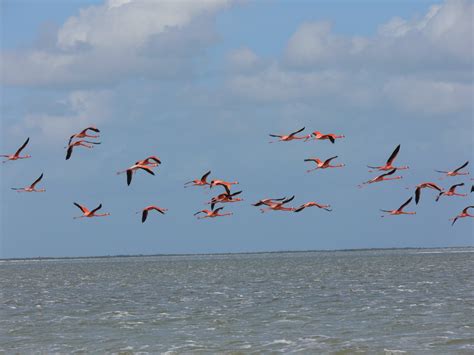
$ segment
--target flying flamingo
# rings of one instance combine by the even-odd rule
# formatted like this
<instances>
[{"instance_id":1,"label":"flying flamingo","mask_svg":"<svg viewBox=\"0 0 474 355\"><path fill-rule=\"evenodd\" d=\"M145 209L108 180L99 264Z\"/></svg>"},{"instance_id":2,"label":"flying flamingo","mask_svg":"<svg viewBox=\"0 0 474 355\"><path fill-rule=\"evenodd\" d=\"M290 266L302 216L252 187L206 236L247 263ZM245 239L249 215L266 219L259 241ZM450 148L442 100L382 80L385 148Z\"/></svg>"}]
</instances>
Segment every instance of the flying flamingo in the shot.
<instances>
[{"instance_id":1,"label":"flying flamingo","mask_svg":"<svg viewBox=\"0 0 474 355\"><path fill-rule=\"evenodd\" d=\"M398 209L394 210L380 210L380 211L388 213L391 215L395 215L408 214L413 215L417 213L415 212L404 212L403 209L405 207L411 202L412 198L411 196L405 203L401 205ZM384 215L380 216L383 217L384 217Z\"/></svg>"},{"instance_id":2,"label":"flying flamingo","mask_svg":"<svg viewBox=\"0 0 474 355\"><path fill-rule=\"evenodd\" d=\"M314 140L329 140L334 144L336 139L342 138L346 138L345 137L344 135L328 134L322 134L322 133L318 131L314 131L311 135L312 136Z\"/></svg>"},{"instance_id":3,"label":"flying flamingo","mask_svg":"<svg viewBox=\"0 0 474 355\"><path fill-rule=\"evenodd\" d=\"M293 200L295 196L290 197L292 198L284 199L284 200L280 202L270 201L263 202L261 203L267 206L267 208L262 208L259 210L263 213L270 210L287 211L295 212L295 208L291 207L285 207L284 205L289 202Z\"/></svg>"},{"instance_id":4,"label":"flying flamingo","mask_svg":"<svg viewBox=\"0 0 474 355\"><path fill-rule=\"evenodd\" d=\"M338 156L334 156L324 161L324 162L317 158L312 158L304 159L304 161L308 162L312 162L316 163L317 167L306 171L308 173L315 170L319 169L334 168L344 167L346 165L344 164L330 165L331 160L332 160L339 157Z\"/></svg>"},{"instance_id":5,"label":"flying flamingo","mask_svg":"<svg viewBox=\"0 0 474 355\"><path fill-rule=\"evenodd\" d=\"M4 163L8 161L11 161L21 159L31 158L31 155L20 156L21 151L25 148L29 141L29 137L28 137L21 147L13 154L11 155L0 155L0 157L3 157L8 158L2 162Z\"/></svg>"},{"instance_id":6,"label":"flying flamingo","mask_svg":"<svg viewBox=\"0 0 474 355\"><path fill-rule=\"evenodd\" d=\"M243 201L243 199L241 198L233 198L243 192L241 191L237 191L237 192L230 194L226 192L212 198L210 202L206 203L211 205L211 209L214 209L215 204L220 203L229 203Z\"/></svg>"},{"instance_id":7,"label":"flying flamingo","mask_svg":"<svg viewBox=\"0 0 474 355\"><path fill-rule=\"evenodd\" d=\"M90 135L86 132L89 130L99 133L100 131L100 130L93 126L86 128L80 132L71 136L70 137L68 144L69 146L74 138L97 138L100 136L98 135Z\"/></svg>"},{"instance_id":8,"label":"flying flamingo","mask_svg":"<svg viewBox=\"0 0 474 355\"><path fill-rule=\"evenodd\" d=\"M455 222L456 222L458 218L473 217L474 217L474 215L470 215L468 212L468 211L470 208L474 208L474 206L469 206L465 208L464 208L460 214L455 217L450 219L451 220L453 220L452 225L453 226Z\"/></svg>"},{"instance_id":9,"label":"flying flamingo","mask_svg":"<svg viewBox=\"0 0 474 355\"><path fill-rule=\"evenodd\" d=\"M10 189L15 190L18 192L44 192L47 190L43 189L35 189L35 185L39 183L43 177L43 172L30 186L22 188L12 188Z\"/></svg>"},{"instance_id":10,"label":"flying flamingo","mask_svg":"<svg viewBox=\"0 0 474 355\"><path fill-rule=\"evenodd\" d=\"M329 208L332 206L328 205L325 205L317 203L313 201L311 201L304 204L303 204L294 210L294 212L299 212L306 208L311 207L317 207L321 209L321 208L327 211L331 211L333 210Z\"/></svg>"},{"instance_id":11,"label":"flying flamingo","mask_svg":"<svg viewBox=\"0 0 474 355\"><path fill-rule=\"evenodd\" d=\"M362 183L362 185L358 185L359 188L363 187L364 184L370 184L383 181L390 180L402 179L402 176L389 177L385 177L391 175L398 169L396 168L394 168L394 169L387 173L382 174L368 181Z\"/></svg>"},{"instance_id":12,"label":"flying flamingo","mask_svg":"<svg viewBox=\"0 0 474 355\"><path fill-rule=\"evenodd\" d=\"M271 143L283 141L288 141L304 139L306 140L311 137L309 136L311 135L302 136L300 137L295 135L301 132L306 128L304 127L300 129L287 135L283 135L269 134L269 136L277 138L280 138L276 141L272 141L268 143Z\"/></svg>"},{"instance_id":13,"label":"flying flamingo","mask_svg":"<svg viewBox=\"0 0 474 355\"><path fill-rule=\"evenodd\" d=\"M392 164L398 154L400 149L400 145L398 145L392 153L384 166L368 166L369 168L374 169L380 171L387 171L393 169L404 170L409 168L408 166L396 167L395 168ZM373 172L373 170L369 170L369 172Z\"/></svg>"},{"instance_id":14,"label":"flying flamingo","mask_svg":"<svg viewBox=\"0 0 474 355\"><path fill-rule=\"evenodd\" d=\"M463 197L468 195L466 194L459 194L455 192L455 189L460 186L464 186L464 183L460 183L451 186L448 191L444 191L440 192L436 199L437 202L442 195L448 196L461 196Z\"/></svg>"},{"instance_id":15,"label":"flying flamingo","mask_svg":"<svg viewBox=\"0 0 474 355\"><path fill-rule=\"evenodd\" d=\"M102 208L102 204L98 204L100 205L91 211L89 211L86 207L74 202L74 205L78 207L83 213L83 216L73 217L74 219L86 217L88 218L92 217L96 217L109 216L110 214L111 213L97 214L95 212Z\"/></svg>"},{"instance_id":16,"label":"flying flamingo","mask_svg":"<svg viewBox=\"0 0 474 355\"><path fill-rule=\"evenodd\" d=\"M417 205L419 201L421 196L421 190L425 188L434 189L440 192L441 192L444 190L436 184L431 182L426 182L419 184L416 186L415 195L415 201Z\"/></svg>"},{"instance_id":17,"label":"flying flamingo","mask_svg":"<svg viewBox=\"0 0 474 355\"><path fill-rule=\"evenodd\" d=\"M214 186L222 186L225 188L226 192L230 194L230 191L231 185L240 184L236 181L232 182L228 182L221 180L212 180L210 184L210 188L212 188Z\"/></svg>"},{"instance_id":18,"label":"flying flamingo","mask_svg":"<svg viewBox=\"0 0 474 355\"><path fill-rule=\"evenodd\" d=\"M154 210L162 214L166 214L164 213L169 209L163 208L162 208L152 205L146 207L141 211L135 213L139 214L137 213L142 213L142 223L144 223L146 221L148 214L149 211Z\"/></svg>"},{"instance_id":19,"label":"flying flamingo","mask_svg":"<svg viewBox=\"0 0 474 355\"><path fill-rule=\"evenodd\" d=\"M205 216L199 217L197 218L199 219L208 218L212 218L226 216L232 215L234 213L229 212L227 213L219 214L219 211L223 209L225 207L220 207L214 210L209 210L205 209L197 212L193 215L195 216L201 213L207 214Z\"/></svg>"},{"instance_id":20,"label":"flying flamingo","mask_svg":"<svg viewBox=\"0 0 474 355\"><path fill-rule=\"evenodd\" d=\"M150 156L146 158L146 159L138 161L134 164L139 165L147 165L151 167L155 167L161 164L161 160L158 157L154 156Z\"/></svg>"},{"instance_id":21,"label":"flying flamingo","mask_svg":"<svg viewBox=\"0 0 474 355\"><path fill-rule=\"evenodd\" d=\"M467 175L470 173L468 172L459 172L460 170L464 168L468 165L469 161L466 161L463 165L454 170L450 171L444 171L434 170L437 172L447 174L444 176L454 176L463 175Z\"/></svg>"},{"instance_id":22,"label":"flying flamingo","mask_svg":"<svg viewBox=\"0 0 474 355\"><path fill-rule=\"evenodd\" d=\"M257 202L257 203L251 205L256 206L267 205L267 203L270 203L276 201L282 201L286 199L286 197L282 197L284 198L275 198L277 199L272 198L262 199Z\"/></svg>"},{"instance_id":23,"label":"flying flamingo","mask_svg":"<svg viewBox=\"0 0 474 355\"><path fill-rule=\"evenodd\" d=\"M147 172L152 175L155 175L153 171L150 166L141 164L135 164L125 170L117 172L117 175L124 173L128 174L127 175L127 185L131 185L130 184L132 180L133 172L134 174L137 170L141 169Z\"/></svg>"},{"instance_id":24,"label":"flying flamingo","mask_svg":"<svg viewBox=\"0 0 474 355\"><path fill-rule=\"evenodd\" d=\"M201 186L210 185L206 180L209 175L210 175L211 171L207 171L200 179L196 179L191 181L186 182L184 187L197 186ZM189 184L193 184L189 186L185 186Z\"/></svg>"},{"instance_id":25,"label":"flying flamingo","mask_svg":"<svg viewBox=\"0 0 474 355\"><path fill-rule=\"evenodd\" d=\"M66 160L69 160L72 154L74 147L78 147L81 146L91 149L89 148L93 148L92 144L97 145L102 143L98 142L93 142L84 140L80 140L69 144L69 146L67 148Z\"/></svg>"}]
</instances>

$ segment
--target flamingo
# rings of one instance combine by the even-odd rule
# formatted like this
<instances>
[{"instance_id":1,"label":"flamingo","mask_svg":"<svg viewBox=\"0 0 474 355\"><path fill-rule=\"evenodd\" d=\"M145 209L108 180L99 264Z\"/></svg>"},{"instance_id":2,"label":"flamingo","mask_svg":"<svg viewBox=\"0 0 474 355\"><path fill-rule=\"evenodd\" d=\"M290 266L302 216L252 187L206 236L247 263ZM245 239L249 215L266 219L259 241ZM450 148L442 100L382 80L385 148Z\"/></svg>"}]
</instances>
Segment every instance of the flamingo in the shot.
<instances>
[{"instance_id":1,"label":"flamingo","mask_svg":"<svg viewBox=\"0 0 474 355\"><path fill-rule=\"evenodd\" d=\"M408 214L413 215L417 213L415 212L404 212L403 209L405 207L411 202L412 198L411 196L410 198L397 209L395 210L380 210L380 211L388 213L391 215L395 215ZM384 215L380 216L383 217L384 217Z\"/></svg>"},{"instance_id":2,"label":"flamingo","mask_svg":"<svg viewBox=\"0 0 474 355\"><path fill-rule=\"evenodd\" d=\"M153 171L150 166L141 164L135 164L125 170L117 172L117 175L124 173L128 174L127 175L127 185L131 185L130 184L132 180L133 172L134 174L137 170L141 169L152 175L155 175Z\"/></svg>"},{"instance_id":3,"label":"flamingo","mask_svg":"<svg viewBox=\"0 0 474 355\"><path fill-rule=\"evenodd\" d=\"M10 189L15 190L18 192L44 192L47 190L43 189L35 189L36 184L38 184L41 180L43 177L43 172L30 186L22 188L12 188Z\"/></svg>"},{"instance_id":4,"label":"flamingo","mask_svg":"<svg viewBox=\"0 0 474 355\"><path fill-rule=\"evenodd\" d=\"M204 174L200 179L196 179L191 181L186 182L184 187L191 187L185 185L193 184L190 186L201 186L210 185L206 180L209 175L210 175L211 171L210 170Z\"/></svg>"},{"instance_id":5,"label":"flamingo","mask_svg":"<svg viewBox=\"0 0 474 355\"><path fill-rule=\"evenodd\" d=\"M84 140L80 140L69 144L69 146L67 148L66 160L69 160L72 154L74 146L75 147L81 146L91 149L89 148L93 148L93 144L97 145L102 143L98 142L93 142Z\"/></svg>"},{"instance_id":6,"label":"flamingo","mask_svg":"<svg viewBox=\"0 0 474 355\"><path fill-rule=\"evenodd\" d=\"M240 183L236 181L232 182L228 182L221 180L212 180L210 184L210 188L212 188L214 186L223 186L228 194L230 194L230 191L231 185L239 184Z\"/></svg>"},{"instance_id":7,"label":"flamingo","mask_svg":"<svg viewBox=\"0 0 474 355\"><path fill-rule=\"evenodd\" d=\"M87 217L88 218L92 217L96 217L109 216L110 214L111 213L96 214L95 212L102 208L102 204L99 204L99 206L92 210L91 211L86 208L86 207L75 202L73 204L79 208L83 213L83 216L73 217L75 219Z\"/></svg>"},{"instance_id":8,"label":"flamingo","mask_svg":"<svg viewBox=\"0 0 474 355\"><path fill-rule=\"evenodd\" d=\"M313 201L312 201L305 203L300 206L293 211L295 212L299 212L306 208L311 207L317 207L321 209L323 209L327 211L331 211L333 210L329 208L332 207L329 205L325 205L317 203Z\"/></svg>"},{"instance_id":9,"label":"flamingo","mask_svg":"<svg viewBox=\"0 0 474 355\"><path fill-rule=\"evenodd\" d=\"M207 203L211 205L211 209L214 209L215 204L220 203L229 203L243 201L243 199L241 198L233 198L243 192L239 191L234 193L230 194L226 192L212 198L210 202Z\"/></svg>"},{"instance_id":10,"label":"flamingo","mask_svg":"<svg viewBox=\"0 0 474 355\"><path fill-rule=\"evenodd\" d=\"M142 223L144 223L146 221L148 214L149 211L154 210L162 214L165 214L166 211L168 211L168 209L159 207L152 205L146 207L141 211L135 213L139 214L137 213L142 213Z\"/></svg>"},{"instance_id":11,"label":"flamingo","mask_svg":"<svg viewBox=\"0 0 474 355\"><path fill-rule=\"evenodd\" d=\"M387 171L392 169L405 170L410 168L408 166L396 167L395 168L392 164L398 154L400 149L400 145L398 145L392 153L384 166L368 166L369 168L374 169L380 171ZM373 172L373 170L369 170L369 172Z\"/></svg>"},{"instance_id":12,"label":"flamingo","mask_svg":"<svg viewBox=\"0 0 474 355\"><path fill-rule=\"evenodd\" d=\"M308 162L312 162L316 163L317 167L306 171L308 173L315 170L319 169L334 168L344 167L346 165L344 164L330 165L331 160L332 160L339 157L338 156L334 156L324 161L324 162L317 158L312 158L304 159L304 161Z\"/></svg>"},{"instance_id":13,"label":"flamingo","mask_svg":"<svg viewBox=\"0 0 474 355\"><path fill-rule=\"evenodd\" d=\"M134 164L139 165L147 165L151 167L155 167L161 164L161 160L158 157L154 156L150 156L146 158L146 159L138 161Z\"/></svg>"},{"instance_id":14,"label":"flamingo","mask_svg":"<svg viewBox=\"0 0 474 355\"><path fill-rule=\"evenodd\" d=\"M90 135L86 132L89 130L99 133L100 131L100 130L93 126L91 126L86 128L80 132L71 136L70 137L68 144L69 145L70 145L73 139L76 138L97 138L100 136L98 135Z\"/></svg>"},{"instance_id":15,"label":"flamingo","mask_svg":"<svg viewBox=\"0 0 474 355\"><path fill-rule=\"evenodd\" d=\"M461 196L463 197L468 195L466 194L459 194L455 192L455 189L460 186L464 186L464 183L461 183L453 185L447 190L449 191L441 191L437 197L436 200L437 201L439 200L441 196L445 195L446 196Z\"/></svg>"},{"instance_id":16,"label":"flamingo","mask_svg":"<svg viewBox=\"0 0 474 355\"><path fill-rule=\"evenodd\" d=\"M310 135L303 136L301 137L295 135L301 132L306 128L304 127L300 129L287 135L283 135L269 134L269 136L277 138L280 138L276 141L272 141L268 143L271 143L283 141L288 141L304 139L306 140L311 137L310 136Z\"/></svg>"},{"instance_id":17,"label":"flamingo","mask_svg":"<svg viewBox=\"0 0 474 355\"><path fill-rule=\"evenodd\" d=\"M294 195L290 198L284 199L284 200L280 202L270 201L263 202L261 203L267 206L267 208L262 208L259 210L263 213L269 210L288 211L294 212L296 208L290 207L286 207L283 205L293 200L295 196Z\"/></svg>"},{"instance_id":18,"label":"flamingo","mask_svg":"<svg viewBox=\"0 0 474 355\"><path fill-rule=\"evenodd\" d=\"M21 151L25 148L29 141L29 137L28 137L21 147L13 154L11 155L0 155L0 157L3 157L8 158L2 162L4 163L8 161L12 161L20 159L26 159L31 157L31 155L20 156Z\"/></svg>"},{"instance_id":19,"label":"flamingo","mask_svg":"<svg viewBox=\"0 0 474 355\"><path fill-rule=\"evenodd\" d=\"M193 215L195 216L201 213L207 214L205 216L199 217L197 218L200 219L207 218L211 218L227 216L234 214L230 212L226 213L219 214L219 211L223 209L225 207L220 207L214 210L209 210L205 209L197 212Z\"/></svg>"},{"instance_id":20,"label":"flamingo","mask_svg":"<svg viewBox=\"0 0 474 355\"><path fill-rule=\"evenodd\" d=\"M257 202L257 203L251 205L256 206L267 205L267 203L270 203L274 201L282 201L286 199L286 197L282 197L284 198L278 198L274 199L272 198L262 199Z\"/></svg>"},{"instance_id":21,"label":"flamingo","mask_svg":"<svg viewBox=\"0 0 474 355\"><path fill-rule=\"evenodd\" d=\"M469 214L468 211L470 208L474 208L474 206L469 206L465 208L464 208L460 214L455 217L450 219L451 220L453 220L452 225L452 227L457 220L457 219L461 218L470 217L474 217L474 215Z\"/></svg>"},{"instance_id":22,"label":"flamingo","mask_svg":"<svg viewBox=\"0 0 474 355\"><path fill-rule=\"evenodd\" d=\"M444 190L436 184L431 182L426 182L419 184L416 186L415 195L415 201L417 205L419 201L421 196L421 190L425 188L434 189L440 192L441 192Z\"/></svg>"},{"instance_id":23,"label":"flamingo","mask_svg":"<svg viewBox=\"0 0 474 355\"><path fill-rule=\"evenodd\" d=\"M361 183L364 184L370 184L383 181L390 180L402 179L402 176L389 177L385 177L391 175L398 169L396 168L395 168L390 171L390 172L382 174L368 181ZM363 187L361 186L363 185L358 185L359 188Z\"/></svg>"},{"instance_id":24,"label":"flamingo","mask_svg":"<svg viewBox=\"0 0 474 355\"><path fill-rule=\"evenodd\" d=\"M451 171L444 171L434 170L437 172L446 174L446 176L454 176L463 175L467 175L470 173L468 172L458 172L462 169L466 167L469 163L469 161L466 161L463 165Z\"/></svg>"},{"instance_id":25,"label":"flamingo","mask_svg":"<svg viewBox=\"0 0 474 355\"><path fill-rule=\"evenodd\" d=\"M328 134L322 134L322 133L318 131L314 131L311 135L312 136L314 140L329 140L334 144L336 139L342 138L346 138L345 137L344 135Z\"/></svg>"}]
</instances>

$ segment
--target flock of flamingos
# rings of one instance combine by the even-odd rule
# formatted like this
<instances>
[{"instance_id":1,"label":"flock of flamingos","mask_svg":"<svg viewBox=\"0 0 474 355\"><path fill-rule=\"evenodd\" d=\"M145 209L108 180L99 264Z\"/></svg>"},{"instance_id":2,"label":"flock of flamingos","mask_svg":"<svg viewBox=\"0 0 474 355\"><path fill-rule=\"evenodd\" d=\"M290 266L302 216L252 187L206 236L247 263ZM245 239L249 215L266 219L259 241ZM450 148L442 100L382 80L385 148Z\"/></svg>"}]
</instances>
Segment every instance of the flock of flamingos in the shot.
<instances>
[{"instance_id":1,"label":"flock of flamingos","mask_svg":"<svg viewBox=\"0 0 474 355\"><path fill-rule=\"evenodd\" d=\"M224 189L222 193L212 198L208 203L211 209L203 209L194 214L199 219L220 217L232 215L232 212L222 213L223 207L214 208L219 204L230 203L242 201L238 196L242 191L231 192L232 186L239 183L235 181L231 182L215 179L207 181L212 171L208 171L200 178L185 183L184 187L196 186L201 187L211 187L219 186ZM328 211L332 211L330 205L321 204L313 201L307 202L297 207L290 207L286 205L293 200L295 196L290 197L262 199L252 205L260 207L261 213L272 210L277 211L300 212L306 208L315 207ZM381 174L361 184L359 188L371 184L391 180L401 179L403 176L393 176L397 170L406 170L408 166L394 166L393 164L400 150L399 144L389 157L385 164L380 166L369 166L369 172L382 172ZM69 139L67 147L66 160L70 159L75 148L91 148L101 142L82 139L86 138L95 139L100 136L91 132L100 133L100 130L91 125L80 132L72 135ZM287 135L269 134L277 140L268 143L285 142L296 140L329 140L332 144L338 139L344 138L344 135L324 134L318 131L302 136L297 135L305 130L305 127ZM436 202L443 196L467 196L467 194L457 193L456 189L465 185L464 183L454 184L446 190L433 182L424 182L417 185L415 189L415 204L419 203L422 189L432 189L438 192ZM127 185L131 183L133 175L140 170L154 175L153 169L161 164L161 160L155 156L150 156L145 159L136 161L133 165L117 174L126 173ZM314 168L307 170L308 173L319 169L342 168L344 164L331 165L331 161L339 157L333 156L323 161L318 158L308 158L303 161L316 164ZM84 218L109 216L111 213L96 213L102 208L102 204L91 210L78 203L73 203L81 210L82 215L74 218ZM13 155L0 155L6 158L3 163L32 157L28 155L20 155L29 142L29 137ZM412 202L412 196L397 209L381 211L390 215L400 215L405 214L413 215L417 212L407 212L403 209ZM435 171L449 177L468 175L470 173L461 171L468 165L468 161L457 168L449 171ZM43 173L30 186L21 188L11 188L19 192L44 192L46 189L37 189L36 185L43 179ZM150 211L154 210L162 214L166 212L166 208L151 205L138 212L142 215L142 223L146 221ZM473 206L467 206L456 216L450 219L453 225L459 218L474 217L468 212ZM474 185L471 185L470 193L474 192Z\"/></svg>"}]
</instances>

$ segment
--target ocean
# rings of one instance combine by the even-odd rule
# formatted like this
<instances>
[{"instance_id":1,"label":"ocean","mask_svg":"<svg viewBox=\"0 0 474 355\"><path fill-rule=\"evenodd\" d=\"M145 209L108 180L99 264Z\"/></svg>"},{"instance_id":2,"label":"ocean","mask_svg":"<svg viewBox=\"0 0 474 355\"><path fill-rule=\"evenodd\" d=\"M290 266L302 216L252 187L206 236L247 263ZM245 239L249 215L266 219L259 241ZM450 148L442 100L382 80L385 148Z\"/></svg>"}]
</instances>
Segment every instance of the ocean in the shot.
<instances>
[{"instance_id":1,"label":"ocean","mask_svg":"<svg viewBox=\"0 0 474 355\"><path fill-rule=\"evenodd\" d=\"M474 248L422 249L208 255L34 260L4 260L0 262L0 351L9 353L50 352L179 353L268 353L272 352L335 353L339 354L361 352L394 354L399 353L474 353Z\"/></svg>"}]
</instances>

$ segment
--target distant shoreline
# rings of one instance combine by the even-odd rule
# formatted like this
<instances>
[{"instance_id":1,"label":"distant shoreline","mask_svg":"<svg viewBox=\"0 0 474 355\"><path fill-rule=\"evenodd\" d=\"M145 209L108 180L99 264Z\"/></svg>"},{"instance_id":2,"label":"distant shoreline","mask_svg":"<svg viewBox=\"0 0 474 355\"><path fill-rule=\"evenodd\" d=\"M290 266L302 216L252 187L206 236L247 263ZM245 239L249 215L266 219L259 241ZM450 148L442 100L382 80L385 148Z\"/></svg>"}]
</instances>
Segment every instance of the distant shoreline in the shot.
<instances>
[{"instance_id":1,"label":"distant shoreline","mask_svg":"<svg viewBox=\"0 0 474 355\"><path fill-rule=\"evenodd\" d=\"M44 257L38 256L39 257L7 258L0 258L0 261L12 261L45 260L59 260L82 259L97 259L120 258L154 257L195 256L215 256L238 255L268 254L303 253L334 252L372 251L408 250L429 250L452 249L474 249L474 246L455 246L453 247L416 247L372 248L332 249L308 250L292 250L270 251L227 252L205 253L181 253L159 254L135 254L86 256L70 256L56 257L48 256Z\"/></svg>"}]
</instances>

